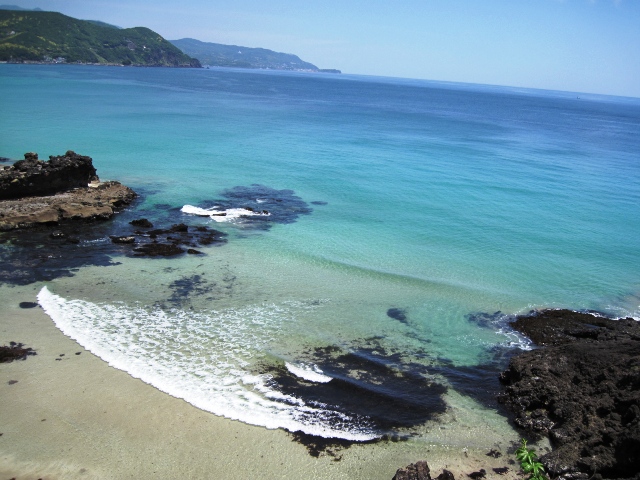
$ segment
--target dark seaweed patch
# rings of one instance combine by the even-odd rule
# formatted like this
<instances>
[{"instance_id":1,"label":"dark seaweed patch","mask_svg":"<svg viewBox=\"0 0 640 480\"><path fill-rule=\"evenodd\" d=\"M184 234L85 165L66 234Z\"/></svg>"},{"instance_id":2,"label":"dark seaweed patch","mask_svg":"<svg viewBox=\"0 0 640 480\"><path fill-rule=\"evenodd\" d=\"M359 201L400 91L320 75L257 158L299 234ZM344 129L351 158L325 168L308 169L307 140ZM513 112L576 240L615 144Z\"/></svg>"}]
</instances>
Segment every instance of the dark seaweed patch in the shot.
<instances>
[{"instance_id":1,"label":"dark seaweed patch","mask_svg":"<svg viewBox=\"0 0 640 480\"><path fill-rule=\"evenodd\" d=\"M466 319L470 322L475 324L483 328L494 328L497 324L504 323L504 319L508 317L500 311L493 313L494 314L483 312L476 312L466 315Z\"/></svg>"},{"instance_id":2,"label":"dark seaweed patch","mask_svg":"<svg viewBox=\"0 0 640 480\"><path fill-rule=\"evenodd\" d=\"M175 207L174 206L170 204L162 203L156 203L158 204L154 204L152 208L156 210L167 211L165 210L170 210Z\"/></svg>"},{"instance_id":3,"label":"dark seaweed patch","mask_svg":"<svg viewBox=\"0 0 640 480\"><path fill-rule=\"evenodd\" d=\"M188 301L190 295L196 295L201 296L209 294L215 285L216 284L211 285L200 275L194 275L190 276L185 276L171 283L169 286L172 290L172 294L168 301L175 305L181 305Z\"/></svg>"},{"instance_id":4,"label":"dark seaweed patch","mask_svg":"<svg viewBox=\"0 0 640 480\"><path fill-rule=\"evenodd\" d=\"M185 307L193 296L201 297L209 301L214 301L219 298L232 295L236 280L236 276L229 271L226 271L220 280L216 282L205 279L204 273L184 276L172 282L169 286L173 294L168 298L168 302L175 306L180 306Z\"/></svg>"},{"instance_id":5,"label":"dark seaweed patch","mask_svg":"<svg viewBox=\"0 0 640 480\"><path fill-rule=\"evenodd\" d=\"M79 223L58 225L53 228L41 227L0 233L0 263L4 268L0 269L0 282L21 285L73 276L76 270L85 266L104 266L119 265L112 258L119 255L144 256L178 256L190 249L194 249L207 245L224 245L227 241L225 233L200 225L193 227L180 223L184 218L178 208L157 212L152 216L153 211L128 209L122 211L109 222L83 224ZM130 222L140 218L142 213L151 217L156 224L171 225L170 227L142 231Z\"/></svg>"},{"instance_id":6,"label":"dark seaweed patch","mask_svg":"<svg viewBox=\"0 0 640 480\"><path fill-rule=\"evenodd\" d=\"M389 308L387 311L387 316L394 319L399 321L402 323L407 324L407 318L406 311L405 309L397 308Z\"/></svg>"},{"instance_id":7,"label":"dark seaweed patch","mask_svg":"<svg viewBox=\"0 0 640 480\"><path fill-rule=\"evenodd\" d=\"M220 209L242 208L257 212L267 211L269 215L248 216L244 218L243 226L267 231L275 223L286 224L295 222L300 215L308 215L313 211L294 191L286 189L280 190L258 184L253 184L249 186L237 186L223 191L220 199L203 202L200 206L204 208L211 208L216 207Z\"/></svg>"},{"instance_id":8,"label":"dark seaweed patch","mask_svg":"<svg viewBox=\"0 0 640 480\"><path fill-rule=\"evenodd\" d=\"M489 360L480 364L468 366L455 364L441 359L431 367L432 372L443 376L457 392L469 397L488 408L498 408L497 397L501 390L499 379L500 374L508 363L510 358L518 352L513 349L505 347L496 346L489 352L491 356Z\"/></svg>"},{"instance_id":9,"label":"dark seaweed patch","mask_svg":"<svg viewBox=\"0 0 640 480\"><path fill-rule=\"evenodd\" d=\"M90 225L64 225L56 226L56 231L63 234L51 236L51 230L44 227L34 228L23 231L17 230L1 233L0 238L4 239L0 247L0 263L3 267L0 271L0 282L17 285L25 285L40 281L49 281L56 278L73 276L77 269L84 266L106 266L119 264L111 259L112 246L100 241L110 229L104 224L94 224ZM86 242L91 242L90 248Z\"/></svg>"},{"instance_id":10,"label":"dark seaweed patch","mask_svg":"<svg viewBox=\"0 0 640 480\"><path fill-rule=\"evenodd\" d=\"M308 434L301 431L297 431L288 433L293 437L293 440L305 446L311 456L318 458L322 453L332 457L333 457L333 461L339 461L342 459L342 455L338 456L338 454L341 450L349 448L355 442L343 439L322 437ZM382 439L373 439L373 440L362 442L358 442L364 444L371 444L380 442Z\"/></svg>"},{"instance_id":11,"label":"dark seaweed patch","mask_svg":"<svg viewBox=\"0 0 640 480\"><path fill-rule=\"evenodd\" d=\"M450 387L492 409L499 408L496 398L500 390L499 375L514 353L513 349L498 346L490 350L488 360L480 365L460 366L445 358L437 358L424 349L418 349L410 352L393 350L382 345L383 337L373 337L345 346L331 345L307 349L298 355L301 362L318 365L324 374L333 378L329 383L316 383L304 380L291 373L283 364L263 365L262 373L271 374L271 387L287 395L302 399L309 405L322 405L337 414L328 420L336 428L360 428L373 432L380 438L402 440L406 438L406 430L437 418L446 408L443 396ZM295 439L306 445L311 455L315 456L322 452L324 443L331 445L330 440L294 435ZM354 419L350 424L345 424L342 414Z\"/></svg>"},{"instance_id":12,"label":"dark seaweed patch","mask_svg":"<svg viewBox=\"0 0 640 480\"><path fill-rule=\"evenodd\" d=\"M303 355L306 361L316 364L324 373L333 379L327 383L316 383L307 381L292 374L281 364L263 366L263 372L271 375L271 387L285 394L300 398L310 405L324 405L326 409L336 413L327 420L336 428L362 428L381 436L389 434L395 438L397 429L414 427L434 418L445 411L446 407L443 397L447 390L446 386L436 381L422 365L398 363L402 356L398 353L389 353L376 344L356 347L348 350L333 345L309 350ZM353 419L351 424L345 424L343 414Z\"/></svg>"},{"instance_id":13,"label":"dark seaweed patch","mask_svg":"<svg viewBox=\"0 0 640 480\"><path fill-rule=\"evenodd\" d=\"M32 356L38 354L30 347L26 347L21 343L17 343L12 341L8 346L0 346L0 363L7 363L11 362L15 360L25 360L28 356Z\"/></svg>"}]
</instances>

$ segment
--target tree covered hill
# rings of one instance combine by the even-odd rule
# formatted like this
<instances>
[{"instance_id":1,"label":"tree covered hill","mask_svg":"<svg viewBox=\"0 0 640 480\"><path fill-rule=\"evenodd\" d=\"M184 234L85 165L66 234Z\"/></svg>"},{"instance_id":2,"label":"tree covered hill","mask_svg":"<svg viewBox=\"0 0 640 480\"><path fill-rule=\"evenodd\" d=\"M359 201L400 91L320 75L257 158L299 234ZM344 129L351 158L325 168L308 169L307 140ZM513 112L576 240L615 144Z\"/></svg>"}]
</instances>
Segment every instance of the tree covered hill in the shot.
<instances>
[{"instance_id":1,"label":"tree covered hill","mask_svg":"<svg viewBox=\"0 0 640 480\"><path fill-rule=\"evenodd\" d=\"M121 29L91 21L79 20L56 12L0 10L0 61L21 62L27 61L38 62L50 62L116 64L148 66L201 67L199 61L188 56L157 33L145 27Z\"/></svg>"},{"instance_id":2,"label":"tree covered hill","mask_svg":"<svg viewBox=\"0 0 640 480\"><path fill-rule=\"evenodd\" d=\"M205 65L244 68L259 68L285 70L328 71L340 73L336 70L323 70L312 64L301 60L297 55L277 52L262 48L253 48L204 42L190 38L185 38L178 40L170 40L171 43L187 54L197 59Z\"/></svg>"}]
</instances>

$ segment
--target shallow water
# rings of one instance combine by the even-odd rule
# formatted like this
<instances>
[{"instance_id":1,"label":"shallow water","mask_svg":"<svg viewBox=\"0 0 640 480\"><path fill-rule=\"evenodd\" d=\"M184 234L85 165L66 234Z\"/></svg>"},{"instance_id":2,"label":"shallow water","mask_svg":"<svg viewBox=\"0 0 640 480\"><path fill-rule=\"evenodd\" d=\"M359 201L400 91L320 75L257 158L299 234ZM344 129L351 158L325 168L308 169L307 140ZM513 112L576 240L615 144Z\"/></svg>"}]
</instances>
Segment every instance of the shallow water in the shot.
<instances>
[{"instance_id":1,"label":"shallow water","mask_svg":"<svg viewBox=\"0 0 640 480\"><path fill-rule=\"evenodd\" d=\"M60 246L60 262L44 259L21 280L44 282L38 300L62 331L110 363L170 394L216 414L267 427L360 441L387 435L444 443L470 441L470 433L487 428L486 443L512 433L505 418L488 405L498 388L497 374L513 352L528 345L505 326L510 315L538 307L595 309L619 316L640 316L640 213L640 101L635 99L367 77L219 70L192 70L0 65L0 80L5 106L0 156L19 158L26 150L55 156L69 149L92 157L101 179L118 179L143 195L134 207L73 246ZM165 259L133 258L110 244L108 234L130 232L129 221L143 216L155 223L205 225L227 232L227 244L201 248L205 255ZM11 283L17 246L6 242L2 247L3 279ZM179 211L185 204L229 215L209 217ZM76 267L61 277L59 266L74 257ZM237 208L268 213L236 218Z\"/></svg>"}]
</instances>

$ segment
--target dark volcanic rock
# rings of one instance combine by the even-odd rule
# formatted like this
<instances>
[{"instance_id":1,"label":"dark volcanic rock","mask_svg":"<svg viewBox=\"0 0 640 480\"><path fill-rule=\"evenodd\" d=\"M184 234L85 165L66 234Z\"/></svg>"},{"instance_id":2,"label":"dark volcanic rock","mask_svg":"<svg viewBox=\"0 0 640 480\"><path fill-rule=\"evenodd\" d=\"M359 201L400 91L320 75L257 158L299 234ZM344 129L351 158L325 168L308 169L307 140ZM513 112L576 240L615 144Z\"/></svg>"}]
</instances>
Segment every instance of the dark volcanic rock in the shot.
<instances>
[{"instance_id":1,"label":"dark volcanic rock","mask_svg":"<svg viewBox=\"0 0 640 480\"><path fill-rule=\"evenodd\" d=\"M406 467L398 469L396 473L393 478L393 480L431 480L430 471L429 467L426 461L419 461Z\"/></svg>"},{"instance_id":2,"label":"dark volcanic rock","mask_svg":"<svg viewBox=\"0 0 640 480\"><path fill-rule=\"evenodd\" d=\"M430 473L430 469L426 461L419 461L406 467L398 469L392 480L432 480ZM448 470L444 469L442 473L435 478L435 480L455 480L453 473Z\"/></svg>"},{"instance_id":3,"label":"dark volcanic rock","mask_svg":"<svg viewBox=\"0 0 640 480\"><path fill-rule=\"evenodd\" d=\"M135 236L111 236L111 241L116 244L131 244L135 243Z\"/></svg>"},{"instance_id":4,"label":"dark volcanic rock","mask_svg":"<svg viewBox=\"0 0 640 480\"><path fill-rule=\"evenodd\" d=\"M7 168L0 168L0 231L34 227L40 225L56 225L62 222L73 221L93 221L110 219L116 210L132 203L137 196L135 192L117 182L99 182L91 157L79 155L72 151L68 151L64 156L50 156L48 162L39 161L37 153L26 153L24 159Z\"/></svg>"},{"instance_id":5,"label":"dark volcanic rock","mask_svg":"<svg viewBox=\"0 0 640 480\"><path fill-rule=\"evenodd\" d=\"M185 252L185 250L176 245L171 243L167 244L161 243L148 243L134 249L135 255L137 256L164 257L168 257L175 256L181 254Z\"/></svg>"},{"instance_id":6,"label":"dark volcanic rock","mask_svg":"<svg viewBox=\"0 0 640 480\"><path fill-rule=\"evenodd\" d=\"M486 471L483 469L478 470L480 471L473 472L467 475L468 477L474 479L472 480L477 480L482 479L486 477Z\"/></svg>"},{"instance_id":7,"label":"dark volcanic rock","mask_svg":"<svg viewBox=\"0 0 640 480\"><path fill-rule=\"evenodd\" d=\"M595 314L560 310L547 310L520 317L511 325L544 347L519 355L511 360L508 370L501 375L501 380L507 387L499 399L515 413L515 423L528 431L549 436L554 450L540 459L553 477L572 479L589 478L593 475L607 479L640 478L640 323L632 319L611 320Z\"/></svg>"},{"instance_id":8,"label":"dark volcanic rock","mask_svg":"<svg viewBox=\"0 0 640 480\"><path fill-rule=\"evenodd\" d=\"M91 157L79 155L72 151L67 151L64 156L50 156L48 162L38 160L38 155L34 153L25 153L25 159L15 162L13 166L0 170L0 199L11 199L29 196L50 195L75 188L87 186L90 182L98 180L96 171L93 166Z\"/></svg>"},{"instance_id":9,"label":"dark volcanic rock","mask_svg":"<svg viewBox=\"0 0 640 480\"><path fill-rule=\"evenodd\" d=\"M27 309L38 307L38 303L34 302L20 302L19 305L20 308Z\"/></svg>"},{"instance_id":10,"label":"dark volcanic rock","mask_svg":"<svg viewBox=\"0 0 640 480\"><path fill-rule=\"evenodd\" d=\"M436 480L455 480L455 478L452 472L448 470L444 469L443 469L442 473L436 477Z\"/></svg>"},{"instance_id":11,"label":"dark volcanic rock","mask_svg":"<svg viewBox=\"0 0 640 480\"><path fill-rule=\"evenodd\" d=\"M141 218L143 219L136 219L129 222L131 225L143 228L153 228L153 224L147 219L145 218Z\"/></svg>"},{"instance_id":12,"label":"dark volcanic rock","mask_svg":"<svg viewBox=\"0 0 640 480\"><path fill-rule=\"evenodd\" d=\"M157 229L145 231L135 231L134 243L138 246L132 251L135 256L155 256L172 257L184 253L185 251L189 254L203 254L196 247L214 244L222 245L227 242L225 233L203 226L198 226L190 230L189 226L183 223L178 224L173 224L169 229ZM181 245L186 246L186 250L179 246Z\"/></svg>"}]
</instances>

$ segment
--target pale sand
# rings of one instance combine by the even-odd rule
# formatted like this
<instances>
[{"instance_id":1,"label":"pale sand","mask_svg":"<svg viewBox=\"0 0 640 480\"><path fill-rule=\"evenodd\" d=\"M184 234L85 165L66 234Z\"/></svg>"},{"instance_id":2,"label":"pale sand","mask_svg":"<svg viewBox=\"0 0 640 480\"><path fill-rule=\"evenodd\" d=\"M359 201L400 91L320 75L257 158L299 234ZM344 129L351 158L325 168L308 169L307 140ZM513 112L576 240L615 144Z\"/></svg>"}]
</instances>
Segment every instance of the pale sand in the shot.
<instances>
[{"instance_id":1,"label":"pale sand","mask_svg":"<svg viewBox=\"0 0 640 480\"><path fill-rule=\"evenodd\" d=\"M436 476L444 468L450 469L458 479L468 478L465 474L485 468L489 478L520 479L513 465L509 474L500 476L493 473L490 468L508 465L509 456L496 459L486 456L486 449L465 451L458 446L448 448L417 442L382 443L374 445L356 445L338 452L339 461L328 455L313 457L285 431L265 429L218 417L200 410L181 400L169 396L121 371L112 368L60 332L40 308L22 309L17 305L22 301L33 301L42 284L23 287L0 287L0 344L16 341L36 349L38 354L25 360L0 365L0 479L123 479L127 478L190 479L391 479L398 468L419 460L427 460Z\"/></svg>"}]
</instances>

